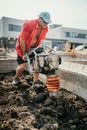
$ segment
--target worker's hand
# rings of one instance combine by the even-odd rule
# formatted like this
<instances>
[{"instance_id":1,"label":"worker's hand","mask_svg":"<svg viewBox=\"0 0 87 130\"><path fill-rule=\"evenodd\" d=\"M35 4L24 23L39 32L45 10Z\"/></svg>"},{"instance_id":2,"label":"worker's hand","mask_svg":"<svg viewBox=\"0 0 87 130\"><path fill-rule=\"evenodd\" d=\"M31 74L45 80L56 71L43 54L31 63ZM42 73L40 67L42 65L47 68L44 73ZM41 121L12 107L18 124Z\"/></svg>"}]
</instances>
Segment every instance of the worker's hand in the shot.
<instances>
[{"instance_id":1,"label":"worker's hand","mask_svg":"<svg viewBox=\"0 0 87 130\"><path fill-rule=\"evenodd\" d=\"M27 61L27 58L25 53L22 57L23 60L26 61Z\"/></svg>"}]
</instances>

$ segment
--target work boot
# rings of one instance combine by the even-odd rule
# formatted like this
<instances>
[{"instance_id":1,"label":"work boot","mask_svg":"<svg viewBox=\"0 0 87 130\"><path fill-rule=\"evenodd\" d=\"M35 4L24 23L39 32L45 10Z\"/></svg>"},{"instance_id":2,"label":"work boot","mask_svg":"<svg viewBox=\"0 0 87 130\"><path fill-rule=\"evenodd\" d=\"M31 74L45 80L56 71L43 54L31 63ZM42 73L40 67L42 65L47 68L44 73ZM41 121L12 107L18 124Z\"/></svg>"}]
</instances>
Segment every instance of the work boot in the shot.
<instances>
[{"instance_id":1,"label":"work boot","mask_svg":"<svg viewBox=\"0 0 87 130\"><path fill-rule=\"evenodd\" d=\"M13 80L12 84L15 85L20 84L20 82L19 78L15 76L13 79Z\"/></svg>"},{"instance_id":2,"label":"work boot","mask_svg":"<svg viewBox=\"0 0 87 130\"><path fill-rule=\"evenodd\" d=\"M32 86L35 87L42 86L42 82L38 80L37 81L33 81Z\"/></svg>"}]
</instances>

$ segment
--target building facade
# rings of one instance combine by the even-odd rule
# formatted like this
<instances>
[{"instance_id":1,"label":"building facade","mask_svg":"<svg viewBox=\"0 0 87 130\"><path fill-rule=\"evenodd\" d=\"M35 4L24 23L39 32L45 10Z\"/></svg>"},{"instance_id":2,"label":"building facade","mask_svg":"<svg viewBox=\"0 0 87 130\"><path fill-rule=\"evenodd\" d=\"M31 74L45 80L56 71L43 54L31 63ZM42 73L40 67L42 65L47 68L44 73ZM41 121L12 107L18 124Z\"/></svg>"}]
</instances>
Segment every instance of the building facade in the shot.
<instances>
[{"instance_id":1,"label":"building facade","mask_svg":"<svg viewBox=\"0 0 87 130\"><path fill-rule=\"evenodd\" d=\"M75 46L83 44L87 44L87 30L79 29L74 28L64 27L61 25L55 24L53 24L49 26L49 30L47 34L46 40L46 44L48 39L48 42L52 44L52 47L56 46L60 47L58 48L60 49L64 48L66 42L68 41L71 45L71 47L74 43ZM21 30L22 26L25 21L26 20L22 20L5 17L2 17L0 20L0 45L1 47L4 43L5 45L7 41L8 42L7 44L9 48L14 47L15 47L15 43L19 34L19 33ZM52 42L52 43L50 42L51 40Z\"/></svg>"},{"instance_id":2,"label":"building facade","mask_svg":"<svg viewBox=\"0 0 87 130\"><path fill-rule=\"evenodd\" d=\"M71 44L72 47L72 45L79 46L77 45L87 44L87 30L73 28L65 27L61 26L63 25L52 24L54 25L50 25L48 35L47 33L47 38L50 39L56 39L56 42L60 44L67 41Z\"/></svg>"},{"instance_id":3,"label":"building facade","mask_svg":"<svg viewBox=\"0 0 87 130\"><path fill-rule=\"evenodd\" d=\"M4 46L2 45L7 46L10 48L15 47L15 43L19 34L19 33L21 30L22 26L24 22L24 20L20 20L6 17L2 17L0 20L0 46Z\"/></svg>"}]
</instances>

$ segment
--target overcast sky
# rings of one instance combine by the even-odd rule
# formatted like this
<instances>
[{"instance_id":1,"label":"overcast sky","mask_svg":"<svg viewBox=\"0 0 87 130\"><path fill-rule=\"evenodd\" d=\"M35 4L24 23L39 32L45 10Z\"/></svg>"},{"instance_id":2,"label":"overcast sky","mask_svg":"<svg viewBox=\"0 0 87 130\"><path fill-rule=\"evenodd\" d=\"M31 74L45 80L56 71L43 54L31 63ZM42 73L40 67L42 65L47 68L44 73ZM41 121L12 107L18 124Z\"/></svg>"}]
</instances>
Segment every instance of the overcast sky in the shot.
<instances>
[{"instance_id":1,"label":"overcast sky","mask_svg":"<svg viewBox=\"0 0 87 130\"><path fill-rule=\"evenodd\" d=\"M86 29L87 31L87 0L0 0L0 18L4 16L23 20L29 19L33 19L38 18L38 14L43 11L48 11L51 15L52 20L52 24L60 24L66 27L77 28L82 29Z\"/></svg>"}]
</instances>

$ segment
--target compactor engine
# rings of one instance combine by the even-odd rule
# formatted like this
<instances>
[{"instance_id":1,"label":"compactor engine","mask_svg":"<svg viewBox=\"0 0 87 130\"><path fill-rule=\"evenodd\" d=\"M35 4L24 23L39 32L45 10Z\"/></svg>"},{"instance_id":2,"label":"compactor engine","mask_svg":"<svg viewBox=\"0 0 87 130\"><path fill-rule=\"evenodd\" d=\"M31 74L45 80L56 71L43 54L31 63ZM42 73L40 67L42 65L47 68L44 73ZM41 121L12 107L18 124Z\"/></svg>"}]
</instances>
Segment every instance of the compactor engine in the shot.
<instances>
[{"instance_id":1,"label":"compactor engine","mask_svg":"<svg viewBox=\"0 0 87 130\"><path fill-rule=\"evenodd\" d=\"M45 74L49 75L50 74L55 74L55 70L58 70L58 68L61 63L61 59L56 52L51 49L50 50L48 46L48 50L47 48L46 51L44 46L40 46L34 49L33 48L29 50L28 54L27 52L28 60L29 72L32 73L36 72Z\"/></svg>"}]
</instances>

